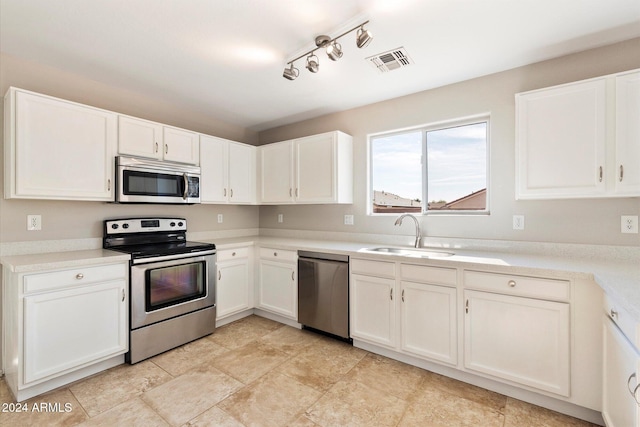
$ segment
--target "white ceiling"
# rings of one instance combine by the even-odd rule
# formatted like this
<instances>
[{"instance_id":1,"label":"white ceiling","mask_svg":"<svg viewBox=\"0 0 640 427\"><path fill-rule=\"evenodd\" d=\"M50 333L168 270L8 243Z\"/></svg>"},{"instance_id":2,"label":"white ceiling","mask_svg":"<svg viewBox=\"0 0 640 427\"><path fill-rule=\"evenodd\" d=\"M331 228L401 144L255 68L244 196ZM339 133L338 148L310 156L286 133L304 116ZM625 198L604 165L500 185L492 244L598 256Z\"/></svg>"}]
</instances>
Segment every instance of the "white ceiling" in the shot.
<instances>
[{"instance_id":1,"label":"white ceiling","mask_svg":"<svg viewBox=\"0 0 640 427\"><path fill-rule=\"evenodd\" d=\"M631 38L640 36L640 0L55 0L0 0L0 49L7 54L49 65L157 99L174 102L176 107L208 112L212 117L257 131L420 91ZM326 34L333 37L367 19L375 38L367 48L357 49L354 32L340 39L344 52L343 58L336 62L330 61L323 52L318 52L320 70L316 75L306 71L303 59L295 63L301 74L294 82L281 77L286 62L314 47L315 35ZM379 73L364 58L403 46L415 64L386 74Z\"/></svg>"}]
</instances>

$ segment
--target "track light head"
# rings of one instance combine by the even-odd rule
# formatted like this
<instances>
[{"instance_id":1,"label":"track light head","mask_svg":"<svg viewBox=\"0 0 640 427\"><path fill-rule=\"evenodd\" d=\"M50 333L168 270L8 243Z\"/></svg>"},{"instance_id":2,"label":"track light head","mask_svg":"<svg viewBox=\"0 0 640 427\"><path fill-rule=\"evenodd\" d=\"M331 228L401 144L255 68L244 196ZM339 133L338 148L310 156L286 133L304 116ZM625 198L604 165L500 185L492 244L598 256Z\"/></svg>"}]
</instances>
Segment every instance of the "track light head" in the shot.
<instances>
[{"instance_id":1,"label":"track light head","mask_svg":"<svg viewBox=\"0 0 640 427\"><path fill-rule=\"evenodd\" d=\"M356 37L356 44L358 48L363 48L369 45L373 38L373 34L368 30L364 30L364 24L358 29Z\"/></svg>"},{"instance_id":2,"label":"track light head","mask_svg":"<svg viewBox=\"0 0 640 427\"><path fill-rule=\"evenodd\" d=\"M298 77L299 73L299 70L293 66L293 63L291 63L289 68L285 68L283 73L283 77L289 80L294 80Z\"/></svg>"},{"instance_id":3,"label":"track light head","mask_svg":"<svg viewBox=\"0 0 640 427\"><path fill-rule=\"evenodd\" d=\"M317 73L319 70L319 61L316 55L311 55L307 57L306 67L309 71L313 73Z\"/></svg>"},{"instance_id":4,"label":"track light head","mask_svg":"<svg viewBox=\"0 0 640 427\"><path fill-rule=\"evenodd\" d=\"M331 60L336 61L342 57L343 55L341 45L334 40L334 41L329 44L326 48L326 52L328 56Z\"/></svg>"}]
</instances>

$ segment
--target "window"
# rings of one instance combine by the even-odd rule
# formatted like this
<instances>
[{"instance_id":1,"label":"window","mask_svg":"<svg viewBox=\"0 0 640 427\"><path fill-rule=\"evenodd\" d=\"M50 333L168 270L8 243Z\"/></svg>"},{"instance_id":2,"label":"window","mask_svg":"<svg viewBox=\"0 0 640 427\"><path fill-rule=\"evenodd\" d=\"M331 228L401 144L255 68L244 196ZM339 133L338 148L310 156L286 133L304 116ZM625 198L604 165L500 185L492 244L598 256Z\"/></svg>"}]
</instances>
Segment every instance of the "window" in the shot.
<instances>
[{"instance_id":1,"label":"window","mask_svg":"<svg viewBox=\"0 0 640 427\"><path fill-rule=\"evenodd\" d=\"M488 213L487 194L489 117L478 119L452 122L445 124L427 126L406 131L377 135L370 138L371 201L370 201L371 213L483 213Z\"/></svg>"}]
</instances>

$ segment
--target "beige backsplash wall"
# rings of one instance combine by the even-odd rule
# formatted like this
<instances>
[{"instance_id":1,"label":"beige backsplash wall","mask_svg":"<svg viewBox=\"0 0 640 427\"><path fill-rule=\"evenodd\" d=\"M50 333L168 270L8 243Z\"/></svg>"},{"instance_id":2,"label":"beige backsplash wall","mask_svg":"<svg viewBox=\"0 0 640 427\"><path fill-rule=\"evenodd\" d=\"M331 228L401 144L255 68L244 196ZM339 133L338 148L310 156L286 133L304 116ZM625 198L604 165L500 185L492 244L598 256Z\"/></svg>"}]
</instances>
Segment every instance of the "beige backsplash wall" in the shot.
<instances>
[{"instance_id":1,"label":"beige backsplash wall","mask_svg":"<svg viewBox=\"0 0 640 427\"><path fill-rule=\"evenodd\" d=\"M97 238L102 236L102 220L109 218L150 215L173 215L187 218L189 232L203 232L258 228L258 206L199 205L195 206L121 205L98 202L86 202L6 199L0 198L0 243L47 240ZM242 127L222 122L201 112L188 110L179 105L149 98L54 68L2 54L0 58L0 92L3 97L9 87L13 86L81 103L237 141L256 144L257 134ZM26 218L28 214L42 214L42 231L26 231ZM223 213L223 224L216 223L218 213ZM3 102L0 106L0 114L4 109ZM4 153L0 149L0 159ZM0 174L0 183L4 175Z\"/></svg>"},{"instance_id":2,"label":"beige backsplash wall","mask_svg":"<svg viewBox=\"0 0 640 427\"><path fill-rule=\"evenodd\" d=\"M545 201L515 201L515 93L632 69L640 67L640 38L531 65L330 115L260 132L260 144L289 139L334 130L341 130L354 136L354 205L284 206L260 207L260 229L291 230L335 231L359 233L413 234L412 222L406 222L400 227L393 226L395 216L367 216L367 135L375 133L485 113L491 113L491 168L489 193L491 214L487 216L430 216L419 218L427 236L570 243L640 246L639 234L620 234L620 215L640 215L640 198ZM513 214L525 215L525 231L512 231ZM342 219L345 214L355 215L355 226L345 226ZM278 213L284 214L284 223L277 223ZM380 76L380 85L392 74Z\"/></svg>"}]
</instances>

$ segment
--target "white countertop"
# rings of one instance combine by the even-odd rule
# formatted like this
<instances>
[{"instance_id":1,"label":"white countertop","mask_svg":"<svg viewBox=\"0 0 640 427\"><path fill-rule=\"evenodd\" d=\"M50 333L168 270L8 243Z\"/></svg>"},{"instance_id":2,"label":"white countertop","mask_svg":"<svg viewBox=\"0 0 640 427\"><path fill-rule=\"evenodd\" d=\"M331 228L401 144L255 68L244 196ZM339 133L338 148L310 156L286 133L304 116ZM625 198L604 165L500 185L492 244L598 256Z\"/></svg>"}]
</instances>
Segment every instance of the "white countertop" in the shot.
<instances>
[{"instance_id":1,"label":"white countertop","mask_svg":"<svg viewBox=\"0 0 640 427\"><path fill-rule=\"evenodd\" d=\"M540 275L567 279L571 278L593 280L600 285L610 298L629 312L640 323L640 259L618 259L605 257L560 255L546 255L494 250L474 250L438 248L432 250L453 252L454 256L428 259L398 255L367 252L363 249L387 245L371 243L256 236L235 237L208 240L216 245L218 249L227 249L256 244L286 250L304 250L345 254L350 256L393 261L402 260L413 263L476 269L488 269L515 274ZM0 258L3 267L13 272L28 272L75 267L84 265L109 263L127 261L130 255L102 249L8 256Z\"/></svg>"}]
</instances>

